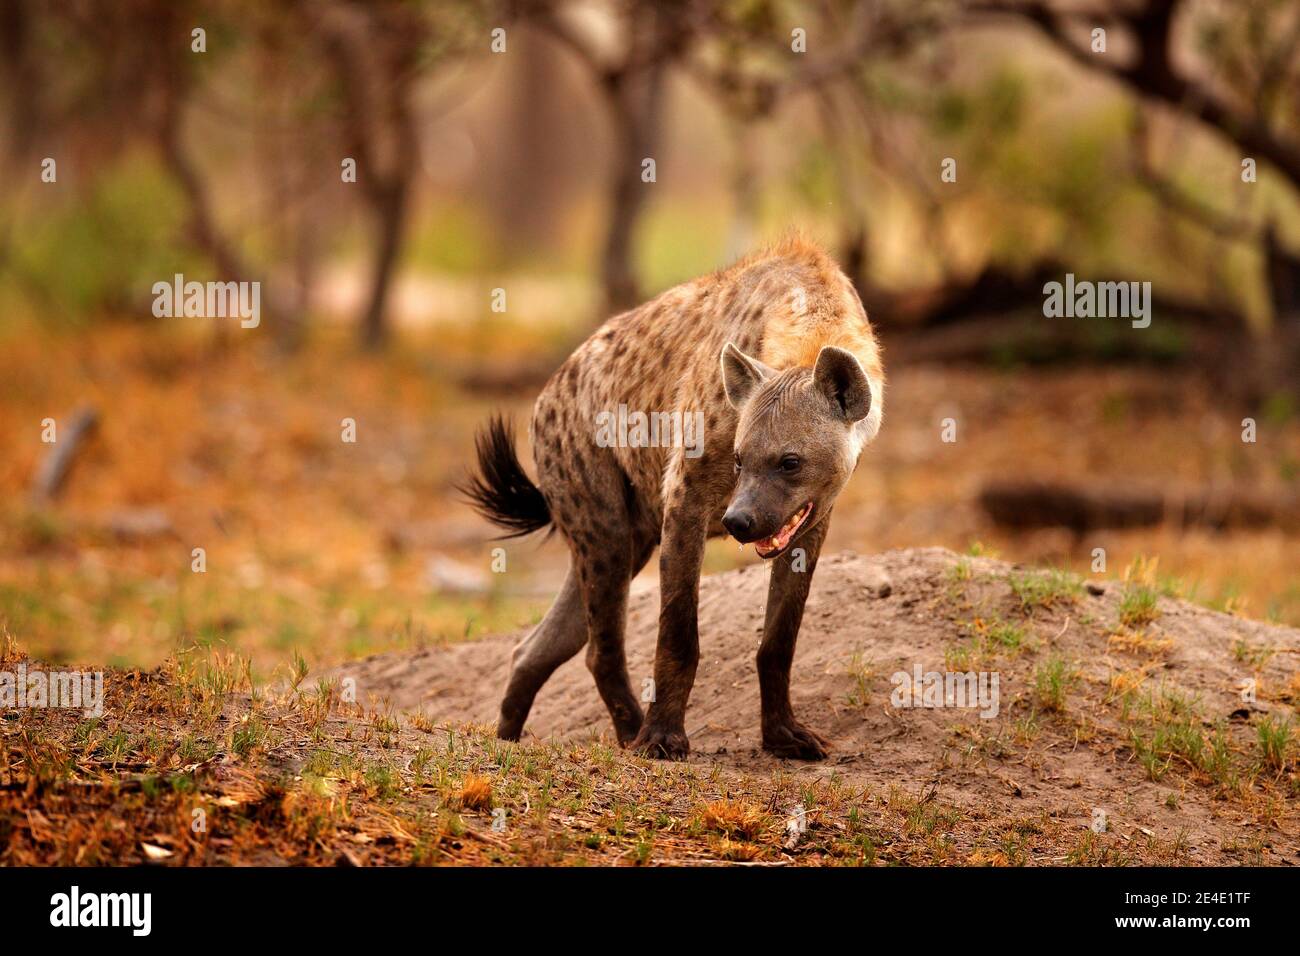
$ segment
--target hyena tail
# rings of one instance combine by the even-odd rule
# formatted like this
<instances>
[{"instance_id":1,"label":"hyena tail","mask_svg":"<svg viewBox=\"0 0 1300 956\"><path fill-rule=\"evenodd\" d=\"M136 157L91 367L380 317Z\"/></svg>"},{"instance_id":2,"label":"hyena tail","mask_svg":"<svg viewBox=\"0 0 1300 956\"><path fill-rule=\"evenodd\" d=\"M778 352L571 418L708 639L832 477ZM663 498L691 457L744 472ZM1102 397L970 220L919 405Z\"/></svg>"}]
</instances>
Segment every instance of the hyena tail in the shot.
<instances>
[{"instance_id":1,"label":"hyena tail","mask_svg":"<svg viewBox=\"0 0 1300 956\"><path fill-rule=\"evenodd\" d=\"M504 530L503 538L522 536L546 527L552 523L550 509L541 491L527 476L516 454L513 429L509 422L499 415L492 415L485 428L476 435L477 472L458 488L478 513Z\"/></svg>"}]
</instances>

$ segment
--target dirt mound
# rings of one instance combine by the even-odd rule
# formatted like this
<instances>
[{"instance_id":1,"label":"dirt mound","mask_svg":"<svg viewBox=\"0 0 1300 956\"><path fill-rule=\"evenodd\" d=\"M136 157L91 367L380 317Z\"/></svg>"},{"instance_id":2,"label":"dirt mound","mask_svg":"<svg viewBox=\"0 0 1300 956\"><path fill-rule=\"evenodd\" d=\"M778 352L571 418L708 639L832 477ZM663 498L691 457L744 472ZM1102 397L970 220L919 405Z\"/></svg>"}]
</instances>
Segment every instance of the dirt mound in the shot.
<instances>
[{"instance_id":1,"label":"dirt mound","mask_svg":"<svg viewBox=\"0 0 1300 956\"><path fill-rule=\"evenodd\" d=\"M964 813L1031 827L1035 818L1077 819L1082 836L1101 821L1124 841L1172 843L1188 862L1300 862L1297 839L1295 742L1271 761L1259 733L1292 720L1300 679L1300 631L1245 620L1111 580L1081 585L1068 577L934 548L894 551L868 558L844 552L821 561L808 603L793 669L792 696L797 715L832 741L832 758L818 765L782 762L759 752L759 700L754 658L761 632L768 573L758 564L702 580L700 599L701 662L686 721L696 764L839 778L852 786L940 799ZM352 662L331 675L353 677L359 697L454 723L493 723L516 634ZM580 655L560 669L540 694L525 732L542 738L599 735L613 742L608 718ZM978 708L894 706L895 673L984 671L998 676L997 716L982 719ZM658 591L643 587L631 598L627 650L634 688L651 675L658 607Z\"/></svg>"}]
</instances>

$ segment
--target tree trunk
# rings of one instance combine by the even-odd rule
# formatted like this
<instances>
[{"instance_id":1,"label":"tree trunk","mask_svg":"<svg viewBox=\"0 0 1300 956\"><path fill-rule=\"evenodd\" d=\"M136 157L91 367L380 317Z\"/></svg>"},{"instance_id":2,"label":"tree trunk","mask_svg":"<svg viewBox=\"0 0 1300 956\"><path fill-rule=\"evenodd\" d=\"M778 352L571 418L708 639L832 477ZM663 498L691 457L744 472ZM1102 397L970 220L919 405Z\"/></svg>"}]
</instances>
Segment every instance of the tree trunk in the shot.
<instances>
[{"instance_id":1,"label":"tree trunk","mask_svg":"<svg viewBox=\"0 0 1300 956\"><path fill-rule=\"evenodd\" d=\"M378 249L372 273L366 309L361 327L363 347L372 350L381 347L387 340L389 332L386 307L400 247L405 220L408 186L407 179L403 176L387 186L374 206L377 222Z\"/></svg>"},{"instance_id":2,"label":"tree trunk","mask_svg":"<svg viewBox=\"0 0 1300 956\"><path fill-rule=\"evenodd\" d=\"M604 245L601 274L607 311L615 312L630 308L640 300L640 292L632 261L634 232L652 184L642 181L643 161L648 158L656 159L654 152L658 142L658 129L662 105L663 69L661 65L652 65L640 75L624 74L611 82L608 97L614 121L616 140L611 162L611 193L609 219Z\"/></svg>"}]
</instances>

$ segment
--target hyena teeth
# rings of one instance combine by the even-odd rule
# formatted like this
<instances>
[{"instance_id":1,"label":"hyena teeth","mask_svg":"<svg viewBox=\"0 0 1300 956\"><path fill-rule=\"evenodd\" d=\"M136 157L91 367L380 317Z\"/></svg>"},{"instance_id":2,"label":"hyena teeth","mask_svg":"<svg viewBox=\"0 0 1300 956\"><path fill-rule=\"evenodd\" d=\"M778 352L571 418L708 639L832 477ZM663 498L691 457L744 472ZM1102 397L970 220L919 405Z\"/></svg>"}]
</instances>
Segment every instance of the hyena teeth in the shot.
<instances>
[{"instance_id":1,"label":"hyena teeth","mask_svg":"<svg viewBox=\"0 0 1300 956\"><path fill-rule=\"evenodd\" d=\"M773 535L755 542L756 551L762 556L781 550L788 545L790 541L812 511L811 501L793 515L782 527L778 532Z\"/></svg>"}]
</instances>

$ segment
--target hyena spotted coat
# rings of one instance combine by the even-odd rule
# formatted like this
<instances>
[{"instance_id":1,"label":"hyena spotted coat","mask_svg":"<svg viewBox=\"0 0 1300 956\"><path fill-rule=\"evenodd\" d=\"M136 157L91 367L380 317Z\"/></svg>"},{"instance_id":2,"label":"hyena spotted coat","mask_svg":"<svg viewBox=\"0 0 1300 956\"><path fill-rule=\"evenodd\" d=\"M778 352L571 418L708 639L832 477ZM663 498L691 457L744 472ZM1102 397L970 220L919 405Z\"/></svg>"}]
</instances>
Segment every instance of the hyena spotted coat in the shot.
<instances>
[{"instance_id":1,"label":"hyena spotted coat","mask_svg":"<svg viewBox=\"0 0 1300 956\"><path fill-rule=\"evenodd\" d=\"M757 655L764 748L782 756L817 760L826 755L826 741L794 719L789 699L790 668L805 601L835 500L882 423L884 378L879 347L854 287L828 255L802 238L789 238L722 271L688 282L606 322L562 364L538 396L530 429L538 480L533 484L518 462L509 425L495 418L478 439L479 472L465 488L475 507L514 536L553 526L568 543L572 561L560 593L540 624L514 651L497 730L502 739L518 739L536 693L557 667L582 649L621 743L647 755L680 759L690 752L684 720L699 655L697 608L699 578L706 537L728 533L773 562L764 631ZM623 646L629 584L659 546L660 550L661 605L652 701L644 715L627 673ZM604 447L596 440L598 419L624 405L631 411L703 413L703 453L661 440L660 447Z\"/></svg>"}]
</instances>

